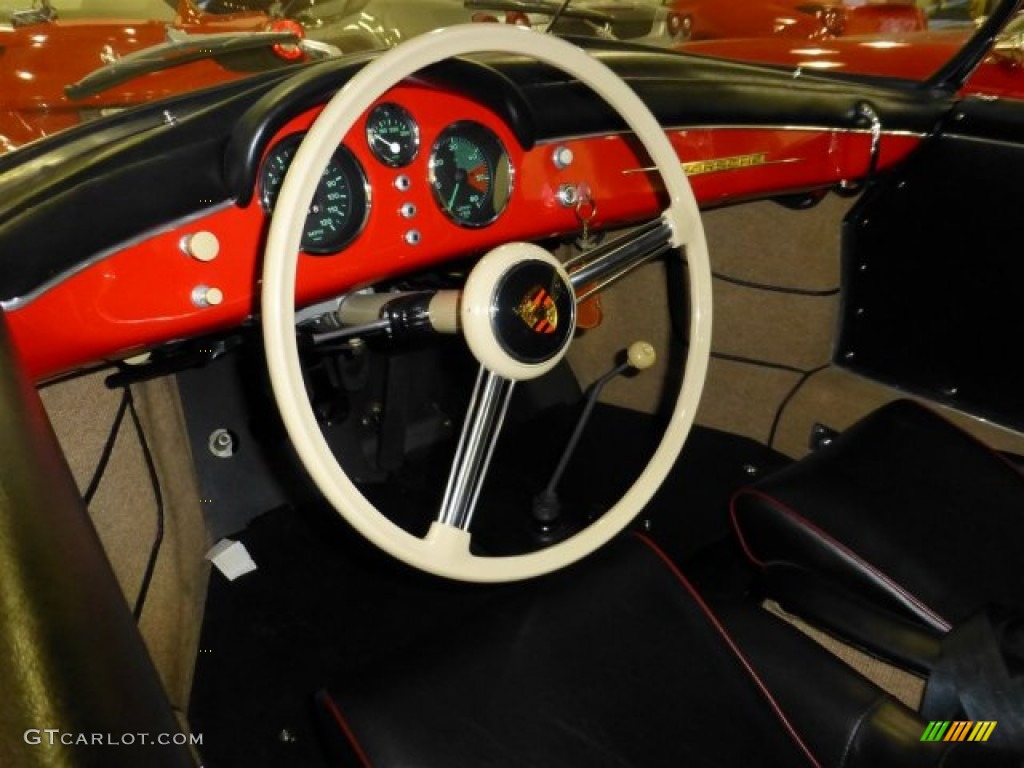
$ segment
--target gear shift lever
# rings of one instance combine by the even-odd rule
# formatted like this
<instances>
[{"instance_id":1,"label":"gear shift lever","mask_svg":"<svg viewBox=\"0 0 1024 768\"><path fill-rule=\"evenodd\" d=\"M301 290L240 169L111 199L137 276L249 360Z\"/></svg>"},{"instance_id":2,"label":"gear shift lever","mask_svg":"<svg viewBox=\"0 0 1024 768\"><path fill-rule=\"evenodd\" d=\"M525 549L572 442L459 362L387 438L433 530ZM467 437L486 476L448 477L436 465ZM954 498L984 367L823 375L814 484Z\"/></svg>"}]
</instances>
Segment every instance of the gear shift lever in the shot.
<instances>
[{"instance_id":1,"label":"gear shift lever","mask_svg":"<svg viewBox=\"0 0 1024 768\"><path fill-rule=\"evenodd\" d=\"M606 384L616 377L630 370L641 371L651 367L656 361L657 357L654 347L646 341L636 341L627 348L625 361L619 364L595 381L588 390L585 405L577 423L561 457L546 487L533 498L532 515L545 533L551 531L560 516L561 507L556 488L589 420L598 398Z\"/></svg>"}]
</instances>

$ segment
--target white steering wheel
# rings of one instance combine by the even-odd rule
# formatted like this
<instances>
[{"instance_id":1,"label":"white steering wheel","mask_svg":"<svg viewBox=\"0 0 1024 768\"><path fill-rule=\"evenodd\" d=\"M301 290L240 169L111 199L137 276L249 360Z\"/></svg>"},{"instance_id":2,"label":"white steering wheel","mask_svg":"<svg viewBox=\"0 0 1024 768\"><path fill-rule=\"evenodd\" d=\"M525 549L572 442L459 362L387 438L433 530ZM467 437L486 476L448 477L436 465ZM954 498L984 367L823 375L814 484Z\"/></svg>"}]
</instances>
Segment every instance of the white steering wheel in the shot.
<instances>
[{"instance_id":1,"label":"white steering wheel","mask_svg":"<svg viewBox=\"0 0 1024 768\"><path fill-rule=\"evenodd\" d=\"M697 204L678 158L659 123L633 91L607 67L567 41L511 25L472 24L443 29L411 39L368 64L332 97L299 146L279 193L265 251L262 290L262 322L266 354L274 395L290 438L311 477L334 508L367 539L405 563L431 573L464 581L491 582L518 580L550 572L588 555L621 531L647 503L673 465L693 423L708 364L711 332L711 279L706 242ZM393 523L361 494L332 454L315 417L304 386L297 349L294 300L297 262L304 219L316 184L341 139L384 91L425 67L450 57L481 51L528 55L575 77L616 110L648 152L668 192L669 205L660 218L643 227L617 252L570 274L549 253L534 245L514 242L490 251L472 271L460 299L460 319L467 341L481 368L441 510L426 536L420 539ZM656 451L633 485L611 509L579 533L537 552L488 558L471 553L469 525L514 382L536 376L553 367L564 354L575 330L575 306L582 287L620 274L670 247L686 255L689 290L690 334L683 381L670 422ZM539 284L552 296L555 333L529 334L536 323L525 316L522 306ZM518 325L498 320L514 315L525 321Z\"/></svg>"}]
</instances>

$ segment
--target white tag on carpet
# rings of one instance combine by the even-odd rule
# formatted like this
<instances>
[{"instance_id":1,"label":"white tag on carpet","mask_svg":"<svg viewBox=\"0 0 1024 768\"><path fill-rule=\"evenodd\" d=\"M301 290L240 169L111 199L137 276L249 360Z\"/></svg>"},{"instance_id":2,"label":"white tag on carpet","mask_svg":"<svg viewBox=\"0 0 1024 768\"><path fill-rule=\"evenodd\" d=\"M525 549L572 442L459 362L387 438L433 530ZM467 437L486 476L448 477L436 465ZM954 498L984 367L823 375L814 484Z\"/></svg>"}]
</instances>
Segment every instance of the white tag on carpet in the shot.
<instances>
[{"instance_id":1,"label":"white tag on carpet","mask_svg":"<svg viewBox=\"0 0 1024 768\"><path fill-rule=\"evenodd\" d=\"M257 570L257 566L244 545L240 542L226 538L221 540L210 549L205 556L226 578L232 581L247 573Z\"/></svg>"}]
</instances>

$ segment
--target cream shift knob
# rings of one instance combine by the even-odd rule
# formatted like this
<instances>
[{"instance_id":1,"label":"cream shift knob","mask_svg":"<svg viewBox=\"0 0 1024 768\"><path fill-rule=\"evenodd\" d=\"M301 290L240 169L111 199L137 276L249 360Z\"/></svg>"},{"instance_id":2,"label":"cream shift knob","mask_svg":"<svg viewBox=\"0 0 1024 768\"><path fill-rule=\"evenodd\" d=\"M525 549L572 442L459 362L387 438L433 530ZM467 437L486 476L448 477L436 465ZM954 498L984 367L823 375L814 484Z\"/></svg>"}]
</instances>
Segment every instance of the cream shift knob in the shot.
<instances>
[{"instance_id":1,"label":"cream shift knob","mask_svg":"<svg viewBox=\"0 0 1024 768\"><path fill-rule=\"evenodd\" d=\"M657 355L653 345L645 341L636 341L629 346L627 350L627 358L630 365L637 370L644 370L653 366L657 359Z\"/></svg>"}]
</instances>

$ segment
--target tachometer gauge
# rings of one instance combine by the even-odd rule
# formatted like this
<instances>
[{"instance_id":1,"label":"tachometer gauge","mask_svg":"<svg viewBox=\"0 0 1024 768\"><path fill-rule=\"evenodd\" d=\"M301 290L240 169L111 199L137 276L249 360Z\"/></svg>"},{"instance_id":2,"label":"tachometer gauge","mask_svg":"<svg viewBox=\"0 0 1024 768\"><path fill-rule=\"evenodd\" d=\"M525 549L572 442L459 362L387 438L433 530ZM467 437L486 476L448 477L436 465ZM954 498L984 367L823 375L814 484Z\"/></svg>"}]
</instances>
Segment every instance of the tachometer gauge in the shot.
<instances>
[{"instance_id":1,"label":"tachometer gauge","mask_svg":"<svg viewBox=\"0 0 1024 768\"><path fill-rule=\"evenodd\" d=\"M412 162L419 150L419 127L410 114L401 106L391 103L384 103L375 107L369 114L366 124L366 137L369 148L376 158L389 167L402 167Z\"/></svg>"},{"instance_id":2,"label":"tachometer gauge","mask_svg":"<svg viewBox=\"0 0 1024 768\"><path fill-rule=\"evenodd\" d=\"M346 147L340 146L329 162L318 183L308 210L300 244L303 251L314 255L324 255L338 252L361 232L369 210L369 194L365 175L357 160ZM261 203L266 211L272 212L286 172L304 134L295 134L285 138L271 149L263 164L260 174Z\"/></svg>"},{"instance_id":3,"label":"tachometer gauge","mask_svg":"<svg viewBox=\"0 0 1024 768\"><path fill-rule=\"evenodd\" d=\"M507 205L512 190L512 167L507 153L497 136L484 126L476 122L464 121L455 123L443 130L433 147L429 163L429 178L436 201L447 216L457 224L468 227L480 227L488 225L500 215Z\"/></svg>"}]
</instances>

